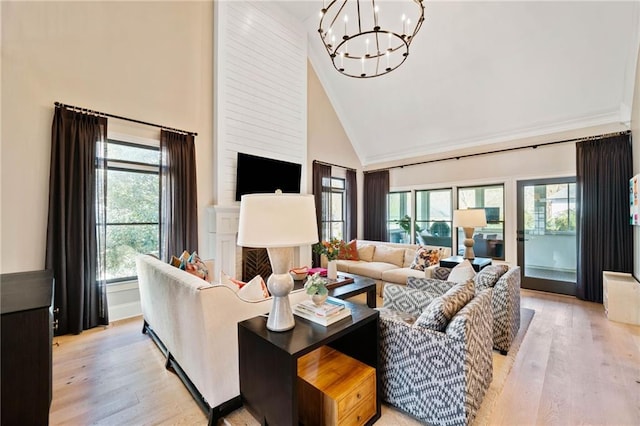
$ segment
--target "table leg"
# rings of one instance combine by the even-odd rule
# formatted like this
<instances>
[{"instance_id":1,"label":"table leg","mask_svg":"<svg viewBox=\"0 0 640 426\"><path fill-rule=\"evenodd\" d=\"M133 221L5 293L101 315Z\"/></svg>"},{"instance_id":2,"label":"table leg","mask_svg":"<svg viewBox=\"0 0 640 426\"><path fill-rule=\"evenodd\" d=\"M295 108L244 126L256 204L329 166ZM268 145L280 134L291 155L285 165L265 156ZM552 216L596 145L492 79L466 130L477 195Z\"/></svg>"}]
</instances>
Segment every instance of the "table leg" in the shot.
<instances>
[{"instance_id":1,"label":"table leg","mask_svg":"<svg viewBox=\"0 0 640 426\"><path fill-rule=\"evenodd\" d=\"M376 308L377 302L376 292L376 288L375 285L372 289L368 290L366 294L367 294L366 299L367 297L367 306L371 308Z\"/></svg>"}]
</instances>

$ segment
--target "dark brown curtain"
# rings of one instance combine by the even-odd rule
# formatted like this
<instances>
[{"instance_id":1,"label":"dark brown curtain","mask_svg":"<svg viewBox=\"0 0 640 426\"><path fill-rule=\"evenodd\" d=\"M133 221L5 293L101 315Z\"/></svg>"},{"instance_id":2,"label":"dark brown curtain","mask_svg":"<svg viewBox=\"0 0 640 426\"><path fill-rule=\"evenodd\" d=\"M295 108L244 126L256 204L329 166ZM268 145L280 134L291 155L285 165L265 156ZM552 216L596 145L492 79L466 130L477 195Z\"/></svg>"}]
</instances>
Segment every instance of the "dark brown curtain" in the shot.
<instances>
[{"instance_id":1,"label":"dark brown curtain","mask_svg":"<svg viewBox=\"0 0 640 426\"><path fill-rule=\"evenodd\" d=\"M387 222L387 208L389 188L389 170L383 170L364 174L363 188L364 192L363 197L364 239L375 241L388 241Z\"/></svg>"},{"instance_id":2,"label":"dark brown curtain","mask_svg":"<svg viewBox=\"0 0 640 426\"><path fill-rule=\"evenodd\" d=\"M58 322L57 335L72 333L77 334L92 327L108 324L108 312L103 258L104 254L104 233L96 225L104 225L105 170L103 163L105 156L107 118L59 107L54 112L52 127L48 217L45 268L53 271L54 281L54 308L58 310L56 316Z\"/></svg>"},{"instance_id":3,"label":"dark brown curtain","mask_svg":"<svg viewBox=\"0 0 640 426\"><path fill-rule=\"evenodd\" d=\"M315 201L316 215L318 234L320 241L323 237L322 228L323 211L327 212L328 208L325 204L328 198L323 196L323 178L331 179L331 166L318 163L314 161L312 169L312 189ZM313 253L312 258L313 266L319 267L321 264L320 259L320 255Z\"/></svg>"},{"instance_id":4,"label":"dark brown curtain","mask_svg":"<svg viewBox=\"0 0 640 426\"><path fill-rule=\"evenodd\" d=\"M185 250L190 252L198 250L197 199L195 149L194 135L174 132L162 129L160 141L161 157L161 187L160 202L161 206L160 247L160 258L167 262L173 255L178 256Z\"/></svg>"},{"instance_id":5,"label":"dark brown curtain","mask_svg":"<svg viewBox=\"0 0 640 426\"><path fill-rule=\"evenodd\" d=\"M577 165L577 192L576 197L578 230L577 241L578 248L577 283L576 294L578 298L599 303L603 302L602 271L631 272L633 267L632 229L629 220L629 180L632 176L631 134L624 134L616 136L576 143Z\"/></svg>"},{"instance_id":6,"label":"dark brown curtain","mask_svg":"<svg viewBox=\"0 0 640 426\"><path fill-rule=\"evenodd\" d=\"M355 170L347 169L346 174L346 197L347 201L346 212L346 224L347 234L344 240L349 241L357 237L357 187L356 172Z\"/></svg>"}]
</instances>

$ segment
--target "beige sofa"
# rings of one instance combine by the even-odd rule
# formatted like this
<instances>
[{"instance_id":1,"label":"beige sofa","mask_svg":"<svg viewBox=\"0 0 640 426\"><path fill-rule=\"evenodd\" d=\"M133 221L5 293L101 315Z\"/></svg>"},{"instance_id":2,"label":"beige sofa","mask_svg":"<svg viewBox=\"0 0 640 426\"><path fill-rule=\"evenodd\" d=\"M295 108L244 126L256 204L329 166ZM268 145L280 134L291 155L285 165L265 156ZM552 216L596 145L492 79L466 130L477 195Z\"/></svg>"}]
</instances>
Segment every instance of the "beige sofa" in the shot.
<instances>
[{"instance_id":1,"label":"beige sofa","mask_svg":"<svg viewBox=\"0 0 640 426\"><path fill-rule=\"evenodd\" d=\"M337 260L337 267L338 271L369 277L376 280L378 296L382 296L384 284L389 283L406 285L407 277L431 278L432 272L438 265L433 265L424 271L409 268L415 257L416 250L421 245L413 244L407 244L362 240L357 240L357 244L359 260ZM451 256L450 247L428 246L422 246L428 249L440 249L442 259ZM321 264L326 267L327 261L324 257Z\"/></svg>"},{"instance_id":2,"label":"beige sofa","mask_svg":"<svg viewBox=\"0 0 640 426\"><path fill-rule=\"evenodd\" d=\"M136 260L144 323L143 331L151 336L167 358L166 367L174 370L194 397L199 406L209 415L209 425L216 425L219 417L239 407L240 401L237 322L270 312L273 297L257 301L244 300L230 288L221 284L211 284L197 277L148 255L139 255ZM308 298L303 289L291 291L289 298L292 305Z\"/></svg>"}]
</instances>

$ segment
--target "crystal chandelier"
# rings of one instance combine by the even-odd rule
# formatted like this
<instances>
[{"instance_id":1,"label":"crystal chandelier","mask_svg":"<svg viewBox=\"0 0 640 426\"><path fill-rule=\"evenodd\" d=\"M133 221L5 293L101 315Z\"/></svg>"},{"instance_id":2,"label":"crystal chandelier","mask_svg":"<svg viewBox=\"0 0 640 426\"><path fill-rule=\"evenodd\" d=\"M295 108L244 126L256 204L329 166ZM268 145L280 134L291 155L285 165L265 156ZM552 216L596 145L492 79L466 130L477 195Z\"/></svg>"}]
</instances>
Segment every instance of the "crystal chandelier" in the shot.
<instances>
[{"instance_id":1,"label":"crystal chandelier","mask_svg":"<svg viewBox=\"0 0 640 426\"><path fill-rule=\"evenodd\" d=\"M424 20L424 8L422 0L401 0L384 2L380 0L332 0L320 11L320 23L318 32L335 68L344 75L357 78L370 78L386 74L399 67L408 57L410 44L421 27Z\"/></svg>"}]
</instances>

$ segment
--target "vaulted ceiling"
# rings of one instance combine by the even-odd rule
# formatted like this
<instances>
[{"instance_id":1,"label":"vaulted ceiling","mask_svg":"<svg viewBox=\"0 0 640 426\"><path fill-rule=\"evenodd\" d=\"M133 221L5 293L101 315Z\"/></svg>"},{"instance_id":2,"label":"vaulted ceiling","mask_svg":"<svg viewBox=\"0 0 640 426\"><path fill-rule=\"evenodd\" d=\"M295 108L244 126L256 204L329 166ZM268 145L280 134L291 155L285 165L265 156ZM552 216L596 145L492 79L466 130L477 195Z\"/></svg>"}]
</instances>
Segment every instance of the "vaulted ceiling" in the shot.
<instances>
[{"instance_id":1,"label":"vaulted ceiling","mask_svg":"<svg viewBox=\"0 0 640 426\"><path fill-rule=\"evenodd\" d=\"M301 21L308 33L309 58L363 165L367 165L569 130L612 123L628 123L630 119L638 52L640 4L636 1L615 2L611 1L424 1L425 21L411 46L410 55L403 65L387 75L368 79L348 78L335 70L318 36L320 0L306 1L291 0L278 3ZM382 10L392 10L408 0L376 0Z\"/></svg>"}]
</instances>

